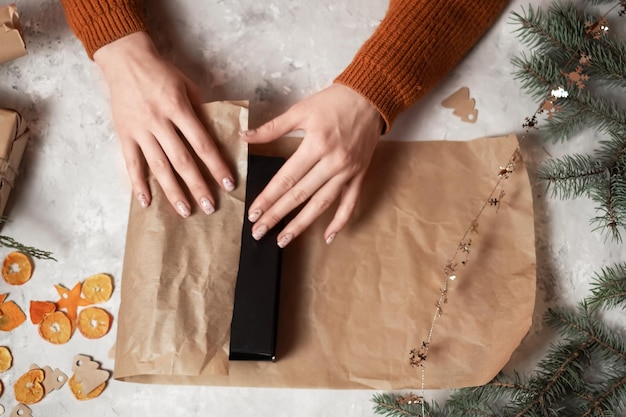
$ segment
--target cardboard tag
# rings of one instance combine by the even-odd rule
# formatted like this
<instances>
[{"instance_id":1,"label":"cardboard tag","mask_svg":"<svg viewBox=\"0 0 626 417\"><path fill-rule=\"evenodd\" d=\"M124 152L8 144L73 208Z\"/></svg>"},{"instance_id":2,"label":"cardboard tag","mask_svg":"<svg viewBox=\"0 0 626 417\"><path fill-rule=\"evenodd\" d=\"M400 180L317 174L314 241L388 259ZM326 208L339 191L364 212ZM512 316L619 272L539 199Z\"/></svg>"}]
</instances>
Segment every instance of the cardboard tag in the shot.
<instances>
[{"instance_id":1,"label":"cardboard tag","mask_svg":"<svg viewBox=\"0 0 626 417\"><path fill-rule=\"evenodd\" d=\"M463 122L474 123L477 122L478 112L475 108L475 100L470 98L469 87L462 87L443 101L442 104L445 107L454 109L453 114L460 117Z\"/></svg>"},{"instance_id":2,"label":"cardboard tag","mask_svg":"<svg viewBox=\"0 0 626 417\"><path fill-rule=\"evenodd\" d=\"M51 392L55 390L59 390L66 383L68 379L67 375L58 369L59 368L52 370L51 366L46 366L42 368L35 364L31 364L30 369L42 369L44 373L44 379L42 382L44 389L45 395L47 395Z\"/></svg>"},{"instance_id":3,"label":"cardboard tag","mask_svg":"<svg viewBox=\"0 0 626 417\"><path fill-rule=\"evenodd\" d=\"M76 381L81 383L83 393L89 393L108 380L110 375L109 371L100 369L100 364L92 360L89 356L81 355L76 355L73 362L72 369Z\"/></svg>"},{"instance_id":4,"label":"cardboard tag","mask_svg":"<svg viewBox=\"0 0 626 417\"><path fill-rule=\"evenodd\" d=\"M15 407L11 413L10 417L32 417L32 411L29 407L24 404L20 403L18 403Z\"/></svg>"}]
</instances>

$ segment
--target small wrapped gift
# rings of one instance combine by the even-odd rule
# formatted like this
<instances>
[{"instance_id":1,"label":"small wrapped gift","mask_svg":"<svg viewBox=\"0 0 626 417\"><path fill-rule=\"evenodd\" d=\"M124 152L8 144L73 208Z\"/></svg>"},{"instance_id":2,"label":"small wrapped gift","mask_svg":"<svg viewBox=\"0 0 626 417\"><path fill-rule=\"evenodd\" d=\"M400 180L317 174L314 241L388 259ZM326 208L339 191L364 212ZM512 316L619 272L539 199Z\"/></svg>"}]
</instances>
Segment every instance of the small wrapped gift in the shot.
<instances>
[{"instance_id":1,"label":"small wrapped gift","mask_svg":"<svg viewBox=\"0 0 626 417\"><path fill-rule=\"evenodd\" d=\"M26 47L22 34L17 8L15 4L11 4L4 6L0 6L0 64L7 62L27 54Z\"/></svg>"},{"instance_id":2,"label":"small wrapped gift","mask_svg":"<svg viewBox=\"0 0 626 417\"><path fill-rule=\"evenodd\" d=\"M11 191L14 187L20 163L28 140L29 132L25 125L20 115L16 111L5 109L0 109L0 215L3 214Z\"/></svg>"}]
</instances>

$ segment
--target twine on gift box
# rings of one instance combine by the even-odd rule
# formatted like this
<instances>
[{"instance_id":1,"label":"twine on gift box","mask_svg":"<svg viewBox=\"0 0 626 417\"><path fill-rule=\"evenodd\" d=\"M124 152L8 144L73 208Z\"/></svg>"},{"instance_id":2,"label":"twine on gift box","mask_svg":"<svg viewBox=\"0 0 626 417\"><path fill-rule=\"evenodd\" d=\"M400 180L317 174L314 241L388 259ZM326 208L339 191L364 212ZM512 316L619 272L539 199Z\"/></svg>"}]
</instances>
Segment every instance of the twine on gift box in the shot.
<instances>
[{"instance_id":1,"label":"twine on gift box","mask_svg":"<svg viewBox=\"0 0 626 417\"><path fill-rule=\"evenodd\" d=\"M12 189L14 188L14 184L16 179L18 175L18 171L14 169L8 160L4 158L0 158L0 190L3 188L5 183Z\"/></svg>"}]
</instances>

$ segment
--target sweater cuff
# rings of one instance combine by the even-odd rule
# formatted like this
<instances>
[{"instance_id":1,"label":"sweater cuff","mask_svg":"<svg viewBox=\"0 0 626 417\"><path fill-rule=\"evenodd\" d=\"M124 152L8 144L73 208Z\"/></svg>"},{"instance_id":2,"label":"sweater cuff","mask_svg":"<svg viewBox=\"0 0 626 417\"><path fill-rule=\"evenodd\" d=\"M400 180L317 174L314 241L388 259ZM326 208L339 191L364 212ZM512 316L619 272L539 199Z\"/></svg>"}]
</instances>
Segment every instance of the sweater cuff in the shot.
<instances>
[{"instance_id":1,"label":"sweater cuff","mask_svg":"<svg viewBox=\"0 0 626 417\"><path fill-rule=\"evenodd\" d=\"M389 132L397 116L403 112L406 106L402 100L398 98L397 91L400 89L393 89L388 87L394 84L394 80L385 76L386 72L379 68L377 63L363 57L362 59L353 61L333 82L338 83L350 88L358 93L370 102L377 110L383 119L385 125L381 132L385 134ZM362 76L367 73L375 73L379 76L370 78ZM421 90L421 86L416 88Z\"/></svg>"},{"instance_id":2,"label":"sweater cuff","mask_svg":"<svg viewBox=\"0 0 626 417\"><path fill-rule=\"evenodd\" d=\"M78 1L64 0L64 4L68 21L72 30L81 41L90 59L93 59L93 54L101 47L130 34L140 31L147 31L142 12L141 1L117 1L97 0L84 3Z\"/></svg>"}]
</instances>

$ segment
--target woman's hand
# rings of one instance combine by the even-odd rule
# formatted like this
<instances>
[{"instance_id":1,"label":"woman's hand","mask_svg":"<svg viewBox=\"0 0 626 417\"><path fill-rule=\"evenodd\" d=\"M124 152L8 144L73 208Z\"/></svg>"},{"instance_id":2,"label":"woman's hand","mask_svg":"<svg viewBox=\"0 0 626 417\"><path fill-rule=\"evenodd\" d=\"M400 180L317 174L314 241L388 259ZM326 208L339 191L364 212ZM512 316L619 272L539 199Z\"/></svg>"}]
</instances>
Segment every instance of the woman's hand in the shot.
<instances>
[{"instance_id":1,"label":"woman's hand","mask_svg":"<svg viewBox=\"0 0 626 417\"><path fill-rule=\"evenodd\" d=\"M339 197L339 204L333 219L325 230L324 239L329 244L346 225L355 207L364 177L382 130L383 122L379 113L365 98L351 89L340 84L334 85L294 105L286 112L255 130L242 132L243 139L250 143L267 143L296 130L304 130L305 136L299 147L250 206L248 217L254 224L252 233L255 239L260 239L286 215L301 204L306 203L302 209L278 235L278 246L284 247L300 234Z\"/></svg>"},{"instance_id":2,"label":"woman's hand","mask_svg":"<svg viewBox=\"0 0 626 417\"><path fill-rule=\"evenodd\" d=\"M144 32L137 32L115 41L99 49L94 55L94 59L101 69L110 89L112 112L116 130L121 142L125 161L135 195L142 206L147 207L152 199L146 179L145 162L154 174L171 204L183 218L191 214L191 205L177 179L178 174L204 212L209 214L215 211L215 201L186 143L206 166L217 182L228 191L234 189L233 175L194 110L200 103L197 87L178 70L160 56L148 34Z\"/></svg>"}]
</instances>

